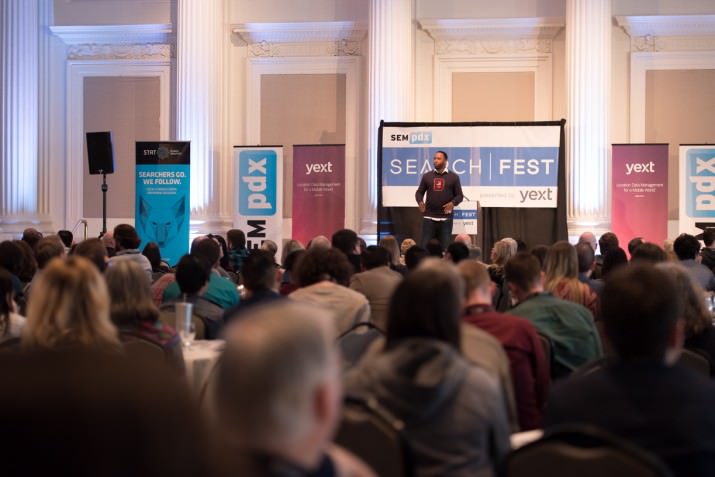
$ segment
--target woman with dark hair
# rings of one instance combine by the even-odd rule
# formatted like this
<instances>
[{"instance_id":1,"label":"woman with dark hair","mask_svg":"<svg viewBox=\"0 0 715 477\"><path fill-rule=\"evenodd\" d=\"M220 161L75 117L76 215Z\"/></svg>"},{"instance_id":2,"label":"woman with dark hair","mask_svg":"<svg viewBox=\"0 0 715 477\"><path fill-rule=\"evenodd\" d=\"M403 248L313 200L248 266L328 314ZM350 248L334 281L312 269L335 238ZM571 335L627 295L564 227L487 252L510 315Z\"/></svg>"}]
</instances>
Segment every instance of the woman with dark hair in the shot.
<instances>
[{"instance_id":1,"label":"woman with dark hair","mask_svg":"<svg viewBox=\"0 0 715 477\"><path fill-rule=\"evenodd\" d=\"M628 260L625 252L622 248L618 247L608 251L604 256L601 274L604 281L616 270L628 264Z\"/></svg>"},{"instance_id":2,"label":"woman with dark hair","mask_svg":"<svg viewBox=\"0 0 715 477\"><path fill-rule=\"evenodd\" d=\"M142 253L149 261L152 267L152 284L159 278L170 271L170 268L168 264L162 260L159 245L155 242L151 241L146 244L142 252Z\"/></svg>"},{"instance_id":3,"label":"woman with dark hair","mask_svg":"<svg viewBox=\"0 0 715 477\"><path fill-rule=\"evenodd\" d=\"M501 393L496 381L482 369L471 364L460 352L460 326L464 285L455 268L446 262L431 259L410 273L396 289L390 304L385 347L382 352L371 354L346 376L345 386L347 393L377 400L378 404L404 423L404 432L411 445L416 475L422 477L493 475L495 465L509 449L509 427Z\"/></svg>"},{"instance_id":4,"label":"woman with dark hair","mask_svg":"<svg viewBox=\"0 0 715 477\"><path fill-rule=\"evenodd\" d=\"M136 263L142 267L149 280L152 280L152 266L149 260L140 252L139 248L141 240L134 227L128 224L119 224L114 228L113 235L116 253L109 260L110 266L121 261L131 261Z\"/></svg>"},{"instance_id":5,"label":"woman with dark hair","mask_svg":"<svg viewBox=\"0 0 715 477\"><path fill-rule=\"evenodd\" d=\"M16 313L16 306L13 298L14 294L14 288L11 274L0 267L0 343L15 338L19 338L26 321L24 317Z\"/></svg>"}]
</instances>

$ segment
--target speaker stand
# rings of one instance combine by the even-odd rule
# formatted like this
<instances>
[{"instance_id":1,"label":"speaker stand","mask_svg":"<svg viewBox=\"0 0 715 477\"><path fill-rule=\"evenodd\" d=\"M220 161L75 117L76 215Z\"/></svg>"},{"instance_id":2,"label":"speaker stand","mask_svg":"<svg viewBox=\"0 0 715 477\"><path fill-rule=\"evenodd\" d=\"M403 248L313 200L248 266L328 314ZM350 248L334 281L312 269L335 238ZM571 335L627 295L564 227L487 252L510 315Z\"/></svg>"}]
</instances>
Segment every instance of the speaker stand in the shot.
<instances>
[{"instance_id":1,"label":"speaker stand","mask_svg":"<svg viewBox=\"0 0 715 477\"><path fill-rule=\"evenodd\" d=\"M102 229L100 237L107 233L107 220L106 199L107 195L108 187L106 180L106 174L101 170L103 179L102 180L101 190L102 192Z\"/></svg>"}]
</instances>

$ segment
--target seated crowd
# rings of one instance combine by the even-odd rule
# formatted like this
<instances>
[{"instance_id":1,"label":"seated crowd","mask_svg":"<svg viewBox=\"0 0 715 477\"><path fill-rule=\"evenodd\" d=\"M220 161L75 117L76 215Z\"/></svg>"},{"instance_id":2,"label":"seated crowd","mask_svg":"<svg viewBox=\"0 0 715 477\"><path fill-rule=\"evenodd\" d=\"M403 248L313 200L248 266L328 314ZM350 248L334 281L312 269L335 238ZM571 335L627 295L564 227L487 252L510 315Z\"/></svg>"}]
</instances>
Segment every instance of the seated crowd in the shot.
<instances>
[{"instance_id":1,"label":"seated crowd","mask_svg":"<svg viewBox=\"0 0 715 477\"><path fill-rule=\"evenodd\" d=\"M696 237L684 233L664 248L636 236L623 251L615 234L582 234L575 246L566 241L529 248L523 241L505 237L495 242L486 264L469 236L459 236L443 251L439 242L420 247L414 240L386 236L370 247L351 229L313 238L306 246L292 239L281 246L267 239L259 249L249 250L241 230L197 237L177 264L165 263L155 242L144 246L133 226L122 223L101 238L75 242L68 230L45 236L29 228L20 240L0 242L0 374L0 418L7 475L45 474L59 469L82 475L374 476L380 463L350 444L342 402L366 402L370 411L387 417L405 449L402 457L417 477L496 475L511 449L510 435L520 431L556 429L565 424L591 424L627 440L660 460L677 476L715 475L715 415L709 404L715 400L715 337L712 294L715 290L715 230L703 233L704 249ZM226 342L206 389L197 394L186 377L185 352L174 318L190 302L198 339ZM704 367L689 366L688 355ZM154 355L136 344L151 345Z\"/></svg>"}]
</instances>

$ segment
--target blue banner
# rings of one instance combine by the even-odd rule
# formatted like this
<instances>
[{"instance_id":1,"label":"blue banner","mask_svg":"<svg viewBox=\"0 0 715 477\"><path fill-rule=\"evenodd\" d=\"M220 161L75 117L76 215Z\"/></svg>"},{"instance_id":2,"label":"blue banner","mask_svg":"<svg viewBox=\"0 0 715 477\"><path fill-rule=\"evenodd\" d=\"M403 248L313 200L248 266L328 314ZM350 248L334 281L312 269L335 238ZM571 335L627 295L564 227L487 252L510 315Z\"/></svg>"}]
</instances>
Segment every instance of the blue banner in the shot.
<instances>
[{"instance_id":1,"label":"blue banner","mask_svg":"<svg viewBox=\"0 0 715 477\"><path fill-rule=\"evenodd\" d=\"M136 184L135 227L142 241L141 248L154 241L159 247L163 260L173 267L183 255L188 253L189 245L190 201L190 151L189 142L136 142Z\"/></svg>"},{"instance_id":2,"label":"blue banner","mask_svg":"<svg viewBox=\"0 0 715 477\"><path fill-rule=\"evenodd\" d=\"M685 174L685 179L684 184L686 195L686 205L687 215L691 217L702 218L711 218L715 217L715 148L691 148L686 151L684 160Z\"/></svg>"}]
</instances>

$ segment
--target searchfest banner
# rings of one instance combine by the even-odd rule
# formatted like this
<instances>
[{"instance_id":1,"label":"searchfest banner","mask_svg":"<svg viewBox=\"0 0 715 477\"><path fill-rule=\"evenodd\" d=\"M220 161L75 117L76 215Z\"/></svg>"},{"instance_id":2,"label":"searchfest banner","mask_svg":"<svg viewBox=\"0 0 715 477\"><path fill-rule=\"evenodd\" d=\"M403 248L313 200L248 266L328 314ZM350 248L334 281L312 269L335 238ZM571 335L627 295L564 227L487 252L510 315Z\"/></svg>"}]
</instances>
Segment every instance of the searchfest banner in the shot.
<instances>
[{"instance_id":1,"label":"searchfest banner","mask_svg":"<svg viewBox=\"0 0 715 477\"><path fill-rule=\"evenodd\" d=\"M283 215L282 205L283 201L283 146L234 146L236 198L238 215L234 218L234 227L244 231L247 241L246 246L249 250L260 248L261 244L267 239L275 242L279 249L277 254L278 260L281 252L283 233L282 229Z\"/></svg>"},{"instance_id":2,"label":"searchfest banner","mask_svg":"<svg viewBox=\"0 0 715 477\"><path fill-rule=\"evenodd\" d=\"M293 149L293 183L292 238L306 245L314 236L323 235L329 237L337 230L344 228L345 218L345 145L296 145Z\"/></svg>"},{"instance_id":3,"label":"searchfest banner","mask_svg":"<svg viewBox=\"0 0 715 477\"><path fill-rule=\"evenodd\" d=\"M698 235L705 229L715 227L715 145L680 145L679 152L680 166L679 223L679 232Z\"/></svg>"},{"instance_id":4,"label":"searchfest banner","mask_svg":"<svg viewBox=\"0 0 715 477\"><path fill-rule=\"evenodd\" d=\"M381 177L382 207L416 207L414 195L422 175L432 169L432 157L437 150L444 150L448 155L448 169L459 175L465 196L485 207L556 208L557 204L560 131L560 125L489 126L485 125L461 126L457 125L423 126L416 125L403 127L383 126L382 134Z\"/></svg>"},{"instance_id":5,"label":"searchfest banner","mask_svg":"<svg viewBox=\"0 0 715 477\"><path fill-rule=\"evenodd\" d=\"M612 231L625 243L636 237L641 237L646 241L661 245L667 239L668 207L668 144L613 144L612 149L612 211Z\"/></svg>"},{"instance_id":6,"label":"searchfest banner","mask_svg":"<svg viewBox=\"0 0 715 477\"><path fill-rule=\"evenodd\" d=\"M183 141L165 142L136 142L136 182L135 227L142 240L141 249L149 242L156 242L159 247L162 258L173 267L184 254L188 252L189 245L190 197L190 143Z\"/></svg>"}]
</instances>

